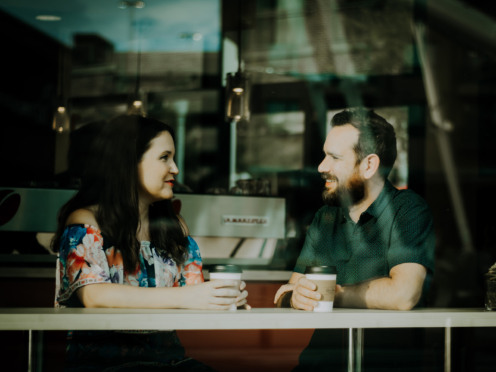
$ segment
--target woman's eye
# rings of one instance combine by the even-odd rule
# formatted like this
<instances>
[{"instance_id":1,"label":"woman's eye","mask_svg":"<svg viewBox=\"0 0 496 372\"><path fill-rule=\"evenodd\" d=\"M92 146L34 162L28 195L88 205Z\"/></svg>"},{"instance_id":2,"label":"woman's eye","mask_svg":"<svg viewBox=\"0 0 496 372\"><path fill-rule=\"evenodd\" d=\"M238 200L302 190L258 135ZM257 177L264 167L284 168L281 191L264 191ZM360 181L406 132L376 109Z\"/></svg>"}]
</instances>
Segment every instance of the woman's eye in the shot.
<instances>
[{"instance_id":1,"label":"woman's eye","mask_svg":"<svg viewBox=\"0 0 496 372\"><path fill-rule=\"evenodd\" d=\"M168 155L164 155L166 156L162 156L161 159L165 161L169 160L168 159Z\"/></svg>"}]
</instances>

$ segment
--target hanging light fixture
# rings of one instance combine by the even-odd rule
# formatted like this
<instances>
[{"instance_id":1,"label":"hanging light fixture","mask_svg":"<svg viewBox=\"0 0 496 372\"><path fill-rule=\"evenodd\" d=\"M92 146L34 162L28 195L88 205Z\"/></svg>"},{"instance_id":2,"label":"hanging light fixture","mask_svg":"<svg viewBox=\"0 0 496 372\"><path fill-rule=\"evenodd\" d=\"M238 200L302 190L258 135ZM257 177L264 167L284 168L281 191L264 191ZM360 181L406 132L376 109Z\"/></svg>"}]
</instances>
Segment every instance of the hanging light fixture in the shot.
<instances>
[{"instance_id":1,"label":"hanging light fixture","mask_svg":"<svg viewBox=\"0 0 496 372\"><path fill-rule=\"evenodd\" d=\"M52 128L55 132L60 133L69 132L70 128L70 119L66 97L66 93L65 84L66 80L65 67L66 66L65 61L66 56L64 51L62 49L59 53L59 71L57 91L57 98L55 103L55 107L52 125Z\"/></svg>"},{"instance_id":2,"label":"hanging light fixture","mask_svg":"<svg viewBox=\"0 0 496 372\"><path fill-rule=\"evenodd\" d=\"M229 73L228 72L226 82L226 115L228 119L238 121L242 119L248 120L250 115L249 106L249 80L247 75L239 70L235 74Z\"/></svg>"},{"instance_id":3,"label":"hanging light fixture","mask_svg":"<svg viewBox=\"0 0 496 372\"><path fill-rule=\"evenodd\" d=\"M242 71L241 46L241 17L242 11L241 7L242 1L238 0L238 7L238 71L235 73L228 73L226 80L226 119L232 121L249 120L250 112L249 106L250 88L249 76Z\"/></svg>"},{"instance_id":4,"label":"hanging light fixture","mask_svg":"<svg viewBox=\"0 0 496 372\"><path fill-rule=\"evenodd\" d=\"M68 132L70 129L70 120L68 112L66 105L62 104L63 105L58 106L55 111L54 116L52 127L52 129L58 133Z\"/></svg>"},{"instance_id":5,"label":"hanging light fixture","mask_svg":"<svg viewBox=\"0 0 496 372\"><path fill-rule=\"evenodd\" d=\"M140 40L140 42L137 48L137 61L136 82L134 92L129 96L127 114L130 115L135 115L146 116L147 108L147 103L146 94L140 90L140 81L141 61L141 35L134 39ZM121 9L125 9L129 8L130 14L130 26L133 27L134 19L134 9L141 9L145 7L145 1L119 1L117 7ZM130 42L133 38L133 32L131 30L130 38Z\"/></svg>"}]
</instances>

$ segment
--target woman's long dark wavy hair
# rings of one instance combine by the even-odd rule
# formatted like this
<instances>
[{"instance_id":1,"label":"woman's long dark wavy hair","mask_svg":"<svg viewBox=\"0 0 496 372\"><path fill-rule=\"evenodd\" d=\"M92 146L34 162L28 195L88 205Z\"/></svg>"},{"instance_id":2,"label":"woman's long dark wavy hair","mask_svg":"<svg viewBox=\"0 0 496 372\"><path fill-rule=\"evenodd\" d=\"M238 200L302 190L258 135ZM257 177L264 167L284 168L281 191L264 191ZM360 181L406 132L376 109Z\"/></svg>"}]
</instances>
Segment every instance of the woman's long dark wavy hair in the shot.
<instances>
[{"instance_id":1,"label":"woman's long dark wavy hair","mask_svg":"<svg viewBox=\"0 0 496 372\"><path fill-rule=\"evenodd\" d=\"M139 264L139 243L136 235L140 224L138 191L139 183L138 166L144 153L149 149L151 141L161 133L169 132L174 139L174 132L170 126L155 119L133 115L118 117L109 122L91 144L91 150L87 160L81 183L81 189L58 212L58 228L52 242L52 247L57 250L60 248L60 241L69 215L76 210L93 206L97 207L95 217L100 229L112 243L122 254L125 272L134 272ZM187 251L187 238L178 218L174 212L171 200L164 200L149 206L149 233L158 253L163 257L171 257L179 264L184 263Z\"/></svg>"}]
</instances>

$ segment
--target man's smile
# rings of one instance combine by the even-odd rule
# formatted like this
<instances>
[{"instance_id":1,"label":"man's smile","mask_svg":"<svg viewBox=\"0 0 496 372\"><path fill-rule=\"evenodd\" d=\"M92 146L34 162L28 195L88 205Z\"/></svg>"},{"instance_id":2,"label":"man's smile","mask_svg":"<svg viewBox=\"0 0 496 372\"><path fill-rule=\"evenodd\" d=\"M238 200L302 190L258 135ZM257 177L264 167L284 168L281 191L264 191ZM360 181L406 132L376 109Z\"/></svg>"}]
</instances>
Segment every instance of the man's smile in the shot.
<instances>
[{"instance_id":1,"label":"man's smile","mask_svg":"<svg viewBox=\"0 0 496 372\"><path fill-rule=\"evenodd\" d=\"M336 180L326 180L325 186L328 187L332 187L336 185Z\"/></svg>"}]
</instances>

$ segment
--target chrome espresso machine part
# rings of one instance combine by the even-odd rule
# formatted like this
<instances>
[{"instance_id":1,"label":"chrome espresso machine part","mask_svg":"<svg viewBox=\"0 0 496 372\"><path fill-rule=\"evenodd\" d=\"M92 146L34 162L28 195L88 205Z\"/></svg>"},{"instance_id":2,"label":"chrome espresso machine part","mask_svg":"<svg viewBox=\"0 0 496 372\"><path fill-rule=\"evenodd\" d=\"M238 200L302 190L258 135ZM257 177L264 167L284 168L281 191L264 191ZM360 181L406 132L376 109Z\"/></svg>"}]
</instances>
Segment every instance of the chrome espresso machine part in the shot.
<instances>
[{"instance_id":1,"label":"chrome espresso machine part","mask_svg":"<svg viewBox=\"0 0 496 372\"><path fill-rule=\"evenodd\" d=\"M191 235L198 243L205 264L224 263L247 265L268 265L272 259L278 239L285 238L285 219L286 211L284 198L260 196L176 194L172 201L175 211L183 217L187 224ZM38 232L40 244L50 240L48 235L56 230L56 218L58 210L76 191L70 190L14 188L0 188L0 193L4 196L0 202L0 231Z\"/></svg>"}]
</instances>

